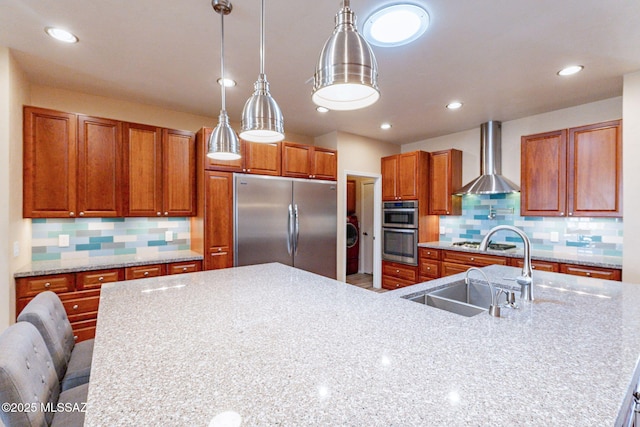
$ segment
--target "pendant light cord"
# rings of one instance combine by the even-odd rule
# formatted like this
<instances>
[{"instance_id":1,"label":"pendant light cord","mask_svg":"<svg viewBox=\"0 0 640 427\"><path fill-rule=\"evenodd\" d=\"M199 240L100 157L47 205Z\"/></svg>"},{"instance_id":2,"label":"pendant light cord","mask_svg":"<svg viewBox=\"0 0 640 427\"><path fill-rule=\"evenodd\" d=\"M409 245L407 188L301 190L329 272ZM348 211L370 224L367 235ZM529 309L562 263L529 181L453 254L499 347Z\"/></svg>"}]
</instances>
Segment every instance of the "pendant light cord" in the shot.
<instances>
[{"instance_id":1,"label":"pendant light cord","mask_svg":"<svg viewBox=\"0 0 640 427\"><path fill-rule=\"evenodd\" d=\"M226 92L225 88L226 83L225 79L224 54L224 13L220 13L221 19L221 74L222 82L221 86L222 104L222 110L226 110Z\"/></svg>"},{"instance_id":2,"label":"pendant light cord","mask_svg":"<svg viewBox=\"0 0 640 427\"><path fill-rule=\"evenodd\" d=\"M262 0L261 5L261 9L260 32L260 74L264 76L265 60L265 33L264 29L265 13L265 0Z\"/></svg>"}]
</instances>

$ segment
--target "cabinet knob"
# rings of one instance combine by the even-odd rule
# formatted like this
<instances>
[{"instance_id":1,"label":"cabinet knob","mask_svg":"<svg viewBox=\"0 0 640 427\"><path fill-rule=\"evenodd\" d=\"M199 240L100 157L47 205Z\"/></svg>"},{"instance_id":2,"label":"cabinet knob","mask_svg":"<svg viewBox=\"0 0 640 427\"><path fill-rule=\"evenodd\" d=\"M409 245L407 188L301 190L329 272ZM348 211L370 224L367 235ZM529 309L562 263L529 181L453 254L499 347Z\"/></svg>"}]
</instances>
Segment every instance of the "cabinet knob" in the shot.
<instances>
[{"instance_id":1,"label":"cabinet knob","mask_svg":"<svg viewBox=\"0 0 640 427\"><path fill-rule=\"evenodd\" d=\"M98 279L99 282L103 282L104 281L104 277L102 276L101 275Z\"/></svg>"},{"instance_id":2,"label":"cabinet knob","mask_svg":"<svg viewBox=\"0 0 640 427\"><path fill-rule=\"evenodd\" d=\"M73 310L77 310L79 308L77 304L75 304L72 308Z\"/></svg>"},{"instance_id":3,"label":"cabinet knob","mask_svg":"<svg viewBox=\"0 0 640 427\"><path fill-rule=\"evenodd\" d=\"M148 270L147 272L146 270L143 275L146 276L150 275L149 274Z\"/></svg>"},{"instance_id":4,"label":"cabinet knob","mask_svg":"<svg viewBox=\"0 0 640 427\"><path fill-rule=\"evenodd\" d=\"M427 267L427 271L430 271L432 269L429 267Z\"/></svg>"},{"instance_id":5,"label":"cabinet knob","mask_svg":"<svg viewBox=\"0 0 640 427\"><path fill-rule=\"evenodd\" d=\"M449 213L450 215L450 211L446 211L447 216Z\"/></svg>"},{"instance_id":6,"label":"cabinet knob","mask_svg":"<svg viewBox=\"0 0 640 427\"><path fill-rule=\"evenodd\" d=\"M427 255L431 255L431 252L429 251L427 251Z\"/></svg>"},{"instance_id":7,"label":"cabinet knob","mask_svg":"<svg viewBox=\"0 0 640 427\"><path fill-rule=\"evenodd\" d=\"M398 284L397 282L396 287L399 288L400 286L399 282Z\"/></svg>"},{"instance_id":8,"label":"cabinet knob","mask_svg":"<svg viewBox=\"0 0 640 427\"><path fill-rule=\"evenodd\" d=\"M167 216L168 216L168 212L164 212L164 215Z\"/></svg>"},{"instance_id":9,"label":"cabinet knob","mask_svg":"<svg viewBox=\"0 0 640 427\"><path fill-rule=\"evenodd\" d=\"M564 216L564 212L560 212L559 215L560 216Z\"/></svg>"},{"instance_id":10,"label":"cabinet knob","mask_svg":"<svg viewBox=\"0 0 640 427\"><path fill-rule=\"evenodd\" d=\"M247 172L251 172L251 169L247 169Z\"/></svg>"},{"instance_id":11,"label":"cabinet knob","mask_svg":"<svg viewBox=\"0 0 640 427\"><path fill-rule=\"evenodd\" d=\"M591 273L590 272L586 272L586 276L590 277L591 275Z\"/></svg>"},{"instance_id":12,"label":"cabinet knob","mask_svg":"<svg viewBox=\"0 0 640 427\"><path fill-rule=\"evenodd\" d=\"M161 216L161 212L157 212L157 216Z\"/></svg>"},{"instance_id":13,"label":"cabinet knob","mask_svg":"<svg viewBox=\"0 0 640 427\"><path fill-rule=\"evenodd\" d=\"M51 285L51 283L50 282L46 282L44 285L45 288L49 288Z\"/></svg>"},{"instance_id":14,"label":"cabinet knob","mask_svg":"<svg viewBox=\"0 0 640 427\"><path fill-rule=\"evenodd\" d=\"M84 216L85 215L84 212L80 212L79 215L80 216Z\"/></svg>"},{"instance_id":15,"label":"cabinet knob","mask_svg":"<svg viewBox=\"0 0 640 427\"><path fill-rule=\"evenodd\" d=\"M183 267L182 271L183 270L185 273L187 271L187 267Z\"/></svg>"},{"instance_id":16,"label":"cabinet knob","mask_svg":"<svg viewBox=\"0 0 640 427\"><path fill-rule=\"evenodd\" d=\"M75 217L75 214L72 210L70 213L69 211L69 216L73 217L74 215Z\"/></svg>"},{"instance_id":17,"label":"cabinet knob","mask_svg":"<svg viewBox=\"0 0 640 427\"><path fill-rule=\"evenodd\" d=\"M78 336L76 335L74 335L73 339L74 337L74 341L77 341L78 340Z\"/></svg>"},{"instance_id":18,"label":"cabinet knob","mask_svg":"<svg viewBox=\"0 0 640 427\"><path fill-rule=\"evenodd\" d=\"M536 267L536 266L533 265L531 266L532 270L537 268Z\"/></svg>"},{"instance_id":19,"label":"cabinet knob","mask_svg":"<svg viewBox=\"0 0 640 427\"><path fill-rule=\"evenodd\" d=\"M474 261L475 260L474 257L470 257L470 261Z\"/></svg>"},{"instance_id":20,"label":"cabinet knob","mask_svg":"<svg viewBox=\"0 0 640 427\"><path fill-rule=\"evenodd\" d=\"M221 250L222 252L222 248L218 248L219 253Z\"/></svg>"},{"instance_id":21,"label":"cabinet knob","mask_svg":"<svg viewBox=\"0 0 640 427\"><path fill-rule=\"evenodd\" d=\"M397 268L396 273L399 273L399 270Z\"/></svg>"},{"instance_id":22,"label":"cabinet knob","mask_svg":"<svg viewBox=\"0 0 640 427\"><path fill-rule=\"evenodd\" d=\"M571 212L569 212L568 215L571 216L574 214Z\"/></svg>"}]
</instances>

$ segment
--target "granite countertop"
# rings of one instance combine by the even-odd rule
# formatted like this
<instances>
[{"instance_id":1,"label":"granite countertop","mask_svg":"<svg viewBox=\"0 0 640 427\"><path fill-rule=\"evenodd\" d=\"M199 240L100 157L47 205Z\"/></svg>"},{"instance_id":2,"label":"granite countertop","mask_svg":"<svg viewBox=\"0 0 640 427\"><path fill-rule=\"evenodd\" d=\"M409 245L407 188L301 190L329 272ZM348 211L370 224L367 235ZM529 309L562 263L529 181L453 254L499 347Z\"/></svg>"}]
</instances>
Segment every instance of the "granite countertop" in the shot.
<instances>
[{"instance_id":1,"label":"granite countertop","mask_svg":"<svg viewBox=\"0 0 640 427\"><path fill-rule=\"evenodd\" d=\"M630 386L640 351L640 286L554 273L534 272L535 301L515 310L503 308L503 319L483 314L468 318L403 299L407 295L437 287L460 278L460 274L380 294L279 264L265 264L243 267L106 284L102 286L85 426L176 425L208 425L216 417L241 417L243 426L308 426L347 425L352 426L613 425ZM501 278L517 276L519 268L492 266L483 269L505 287L514 284Z\"/></svg>"},{"instance_id":2,"label":"granite countertop","mask_svg":"<svg viewBox=\"0 0 640 427\"><path fill-rule=\"evenodd\" d=\"M619 257L584 254L576 254L550 251L532 250L531 255L532 259L536 260L563 263L569 263L579 265L597 267L622 269L622 259ZM451 242L438 242L431 242L419 243L418 246L426 248L450 250L465 252L479 253L484 252L493 255L503 256L513 258L523 258L523 250L519 248L506 250L495 250L481 251L477 249L458 246L453 246Z\"/></svg>"},{"instance_id":3,"label":"granite countertop","mask_svg":"<svg viewBox=\"0 0 640 427\"><path fill-rule=\"evenodd\" d=\"M14 274L15 278L69 273L114 268L119 268L152 264L202 260L204 256L195 252L186 250L187 251L181 251L159 252L155 254L145 255L121 255L94 257L61 260L39 261L34 261L17 270Z\"/></svg>"}]
</instances>

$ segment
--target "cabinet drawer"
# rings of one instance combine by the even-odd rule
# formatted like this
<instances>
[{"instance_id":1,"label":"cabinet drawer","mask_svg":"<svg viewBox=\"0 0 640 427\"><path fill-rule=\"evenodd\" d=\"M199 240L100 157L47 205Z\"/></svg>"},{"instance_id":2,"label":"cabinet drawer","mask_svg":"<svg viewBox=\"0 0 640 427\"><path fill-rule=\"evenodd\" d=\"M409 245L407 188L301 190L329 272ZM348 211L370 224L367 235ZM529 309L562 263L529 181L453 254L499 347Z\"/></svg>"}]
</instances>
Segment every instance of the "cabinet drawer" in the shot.
<instances>
[{"instance_id":1,"label":"cabinet drawer","mask_svg":"<svg viewBox=\"0 0 640 427\"><path fill-rule=\"evenodd\" d=\"M165 274L165 264L156 264L154 265L147 265L143 266L127 267L125 270L125 280L131 280L145 278L161 276Z\"/></svg>"},{"instance_id":2,"label":"cabinet drawer","mask_svg":"<svg viewBox=\"0 0 640 427\"><path fill-rule=\"evenodd\" d=\"M220 247L216 247L210 248L209 252L207 256L206 268L207 270L218 269L222 269L226 268L233 267L233 255L229 247L225 246Z\"/></svg>"},{"instance_id":3,"label":"cabinet drawer","mask_svg":"<svg viewBox=\"0 0 640 427\"><path fill-rule=\"evenodd\" d=\"M382 271L383 275L393 277L412 282L412 284L416 283L417 279L417 269L414 267L396 263L384 262Z\"/></svg>"},{"instance_id":4,"label":"cabinet drawer","mask_svg":"<svg viewBox=\"0 0 640 427\"><path fill-rule=\"evenodd\" d=\"M444 251L442 255L442 260L444 261L467 265L470 266L485 266L497 264L500 265L507 265L506 257L472 253L449 251Z\"/></svg>"},{"instance_id":5,"label":"cabinet drawer","mask_svg":"<svg viewBox=\"0 0 640 427\"><path fill-rule=\"evenodd\" d=\"M168 270L167 274L171 275L174 274L178 274L194 272L201 271L202 269L202 261L190 261L192 262L187 262L173 263L168 265Z\"/></svg>"},{"instance_id":6,"label":"cabinet drawer","mask_svg":"<svg viewBox=\"0 0 640 427\"><path fill-rule=\"evenodd\" d=\"M620 281L621 279L621 269L611 269L595 267L588 267L576 265L568 264L560 264L560 272L562 273L579 276L609 280Z\"/></svg>"},{"instance_id":7,"label":"cabinet drawer","mask_svg":"<svg viewBox=\"0 0 640 427\"><path fill-rule=\"evenodd\" d=\"M470 266L460 264L445 262L441 262L441 277L443 277L465 272Z\"/></svg>"},{"instance_id":8,"label":"cabinet drawer","mask_svg":"<svg viewBox=\"0 0 640 427\"><path fill-rule=\"evenodd\" d=\"M16 279L16 298L34 296L41 292L49 290L58 293L69 292L74 290L75 284L75 279L74 274L64 274L56 275L22 278Z\"/></svg>"},{"instance_id":9,"label":"cabinet drawer","mask_svg":"<svg viewBox=\"0 0 640 427\"><path fill-rule=\"evenodd\" d=\"M428 248L419 248L419 258L426 258L434 260L439 260L440 258L440 250Z\"/></svg>"},{"instance_id":10,"label":"cabinet drawer","mask_svg":"<svg viewBox=\"0 0 640 427\"><path fill-rule=\"evenodd\" d=\"M421 258L419 262L419 272L420 276L431 278L440 278L440 262L428 259Z\"/></svg>"},{"instance_id":11,"label":"cabinet drawer","mask_svg":"<svg viewBox=\"0 0 640 427\"><path fill-rule=\"evenodd\" d=\"M72 299L61 301L69 318L70 322L81 320L85 320L88 318L96 318L99 305L100 296L98 295L93 297ZM87 312L93 315L91 316L86 316Z\"/></svg>"},{"instance_id":12,"label":"cabinet drawer","mask_svg":"<svg viewBox=\"0 0 640 427\"><path fill-rule=\"evenodd\" d=\"M92 319L83 321L71 323L72 328L75 341L80 342L89 339L93 339L95 336L96 323L97 323L96 319Z\"/></svg>"},{"instance_id":13,"label":"cabinet drawer","mask_svg":"<svg viewBox=\"0 0 640 427\"><path fill-rule=\"evenodd\" d=\"M101 270L82 272L76 273L76 286L78 290L100 288L103 283L106 283L120 281L124 279L124 271L121 269L114 269L112 270Z\"/></svg>"},{"instance_id":14,"label":"cabinet drawer","mask_svg":"<svg viewBox=\"0 0 640 427\"><path fill-rule=\"evenodd\" d=\"M383 275L382 280L382 288L391 290L415 284L415 282L398 278L391 276Z\"/></svg>"},{"instance_id":15,"label":"cabinet drawer","mask_svg":"<svg viewBox=\"0 0 640 427\"><path fill-rule=\"evenodd\" d=\"M559 264L554 262L532 260L532 269L534 270L552 272L559 272ZM515 258L509 258L509 265L512 266L522 268L524 263L523 259Z\"/></svg>"}]
</instances>

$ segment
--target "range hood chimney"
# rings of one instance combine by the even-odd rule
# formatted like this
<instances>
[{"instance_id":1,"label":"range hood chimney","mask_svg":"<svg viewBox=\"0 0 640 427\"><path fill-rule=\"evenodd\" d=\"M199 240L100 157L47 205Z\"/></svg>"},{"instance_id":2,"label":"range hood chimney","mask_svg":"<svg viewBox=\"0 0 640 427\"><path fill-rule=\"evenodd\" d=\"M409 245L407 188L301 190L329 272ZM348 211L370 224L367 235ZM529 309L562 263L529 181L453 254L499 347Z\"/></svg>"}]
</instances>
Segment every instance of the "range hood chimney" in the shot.
<instances>
[{"instance_id":1,"label":"range hood chimney","mask_svg":"<svg viewBox=\"0 0 640 427\"><path fill-rule=\"evenodd\" d=\"M495 121L490 121L481 125L481 129L480 176L476 178L455 192L456 195L475 194L495 194L519 192L521 188L501 175L501 122Z\"/></svg>"}]
</instances>

